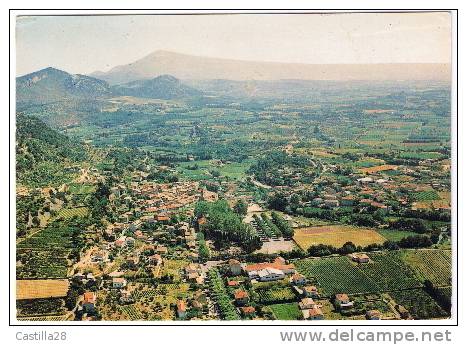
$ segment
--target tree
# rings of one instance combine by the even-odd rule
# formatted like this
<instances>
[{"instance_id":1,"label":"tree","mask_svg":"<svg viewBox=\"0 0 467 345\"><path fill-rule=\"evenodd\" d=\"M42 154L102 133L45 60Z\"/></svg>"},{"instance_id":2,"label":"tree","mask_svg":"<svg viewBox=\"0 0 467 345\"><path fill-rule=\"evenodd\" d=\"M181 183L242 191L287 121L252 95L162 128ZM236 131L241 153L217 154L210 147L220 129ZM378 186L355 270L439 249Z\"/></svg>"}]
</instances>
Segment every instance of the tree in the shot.
<instances>
[{"instance_id":1,"label":"tree","mask_svg":"<svg viewBox=\"0 0 467 345\"><path fill-rule=\"evenodd\" d=\"M286 207L288 204L286 195L282 193L276 192L268 199L268 203L270 208L280 211L284 211Z\"/></svg>"},{"instance_id":2,"label":"tree","mask_svg":"<svg viewBox=\"0 0 467 345\"><path fill-rule=\"evenodd\" d=\"M234 207L234 212L241 216L245 216L247 213L248 205L243 199L239 199L241 200L238 200Z\"/></svg>"},{"instance_id":3,"label":"tree","mask_svg":"<svg viewBox=\"0 0 467 345\"><path fill-rule=\"evenodd\" d=\"M340 249L339 252L342 254L348 254L353 253L358 250L354 243L349 241L350 242L346 242Z\"/></svg>"}]
</instances>

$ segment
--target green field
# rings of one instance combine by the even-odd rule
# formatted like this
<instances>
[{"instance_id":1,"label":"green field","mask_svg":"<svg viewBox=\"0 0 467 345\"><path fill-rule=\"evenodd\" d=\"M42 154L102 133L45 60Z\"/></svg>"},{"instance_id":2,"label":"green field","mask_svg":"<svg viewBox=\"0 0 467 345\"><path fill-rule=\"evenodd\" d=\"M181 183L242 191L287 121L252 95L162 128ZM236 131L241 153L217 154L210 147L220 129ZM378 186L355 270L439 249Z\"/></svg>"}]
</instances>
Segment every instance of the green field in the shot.
<instances>
[{"instance_id":1,"label":"green field","mask_svg":"<svg viewBox=\"0 0 467 345\"><path fill-rule=\"evenodd\" d=\"M272 311L274 315L277 320L297 320L301 318L302 318L302 314L299 308L297 303L285 303L283 304L277 304L269 305L269 307Z\"/></svg>"},{"instance_id":2,"label":"green field","mask_svg":"<svg viewBox=\"0 0 467 345\"><path fill-rule=\"evenodd\" d=\"M411 231L400 230L396 229L378 229L377 232L388 240L396 242L400 240L409 236L413 236L417 234L416 233Z\"/></svg>"},{"instance_id":3,"label":"green field","mask_svg":"<svg viewBox=\"0 0 467 345\"><path fill-rule=\"evenodd\" d=\"M72 183L73 184L69 184L69 192L72 194L91 194L91 193L95 192L96 188L94 185L90 184L86 184Z\"/></svg>"}]
</instances>

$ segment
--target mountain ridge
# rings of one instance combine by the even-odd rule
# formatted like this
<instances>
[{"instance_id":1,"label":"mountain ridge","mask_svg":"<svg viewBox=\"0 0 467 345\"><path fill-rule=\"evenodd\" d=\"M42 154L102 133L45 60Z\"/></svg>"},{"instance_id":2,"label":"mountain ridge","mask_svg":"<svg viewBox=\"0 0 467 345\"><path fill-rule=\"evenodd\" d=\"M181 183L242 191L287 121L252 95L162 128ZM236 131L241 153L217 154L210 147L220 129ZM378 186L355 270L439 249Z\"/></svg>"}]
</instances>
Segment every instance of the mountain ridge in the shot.
<instances>
[{"instance_id":1,"label":"mountain ridge","mask_svg":"<svg viewBox=\"0 0 467 345\"><path fill-rule=\"evenodd\" d=\"M113 85L138 80L150 79L162 74L170 74L181 80L192 79L265 80L296 79L303 80L340 80L344 81L359 80L450 80L450 64L430 63L354 64L315 64L268 62L229 59L199 56L178 53L162 50L158 50L128 64L116 66L106 72L98 71L91 73L90 76L98 77Z\"/></svg>"}]
</instances>

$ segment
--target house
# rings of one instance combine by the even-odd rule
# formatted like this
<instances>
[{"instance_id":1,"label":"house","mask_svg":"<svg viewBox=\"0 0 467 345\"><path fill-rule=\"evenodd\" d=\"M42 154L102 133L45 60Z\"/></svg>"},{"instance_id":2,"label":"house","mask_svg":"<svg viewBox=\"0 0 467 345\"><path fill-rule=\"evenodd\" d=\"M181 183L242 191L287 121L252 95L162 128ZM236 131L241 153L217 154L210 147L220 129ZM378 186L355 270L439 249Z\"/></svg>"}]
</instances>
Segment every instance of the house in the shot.
<instances>
[{"instance_id":1,"label":"house","mask_svg":"<svg viewBox=\"0 0 467 345\"><path fill-rule=\"evenodd\" d=\"M162 259L161 255L157 254L151 255L153 256L148 257L148 262L150 265L159 266L162 264Z\"/></svg>"},{"instance_id":2,"label":"house","mask_svg":"<svg viewBox=\"0 0 467 345\"><path fill-rule=\"evenodd\" d=\"M178 300L177 303L177 314L178 318L182 319L186 317L186 306L184 301L180 300Z\"/></svg>"},{"instance_id":3,"label":"house","mask_svg":"<svg viewBox=\"0 0 467 345\"><path fill-rule=\"evenodd\" d=\"M306 320L324 320L324 316L322 311L321 308L317 307L316 307L309 309L305 309L301 310L303 315L303 318Z\"/></svg>"},{"instance_id":4,"label":"house","mask_svg":"<svg viewBox=\"0 0 467 345\"><path fill-rule=\"evenodd\" d=\"M370 260L370 259L367 254L363 253L350 253L352 254L348 254L348 255L351 260L360 264L364 263L368 263Z\"/></svg>"},{"instance_id":5,"label":"house","mask_svg":"<svg viewBox=\"0 0 467 345\"><path fill-rule=\"evenodd\" d=\"M336 294L335 297L334 306L335 304L336 309L340 310L343 309L351 308L353 306L353 302L351 302L347 294Z\"/></svg>"},{"instance_id":6,"label":"house","mask_svg":"<svg viewBox=\"0 0 467 345\"><path fill-rule=\"evenodd\" d=\"M127 282L125 278L119 277L114 277L112 280L112 287L115 288L119 288L117 289L124 288L127 284Z\"/></svg>"},{"instance_id":7,"label":"house","mask_svg":"<svg viewBox=\"0 0 467 345\"><path fill-rule=\"evenodd\" d=\"M319 297L319 295L317 287L313 285L308 285L303 287L303 293L305 297L308 297L315 298Z\"/></svg>"},{"instance_id":8,"label":"house","mask_svg":"<svg viewBox=\"0 0 467 345\"><path fill-rule=\"evenodd\" d=\"M103 252L98 252L91 256L91 262L97 263L102 262L104 261L105 255Z\"/></svg>"},{"instance_id":9,"label":"house","mask_svg":"<svg viewBox=\"0 0 467 345\"><path fill-rule=\"evenodd\" d=\"M95 302L96 304L97 297L95 292L85 292L83 295L83 308L85 312L90 312L94 311L95 307Z\"/></svg>"},{"instance_id":10,"label":"house","mask_svg":"<svg viewBox=\"0 0 467 345\"><path fill-rule=\"evenodd\" d=\"M158 215L156 219L157 221L157 222L165 224L169 222L170 218L166 215L165 214L162 214Z\"/></svg>"},{"instance_id":11,"label":"house","mask_svg":"<svg viewBox=\"0 0 467 345\"><path fill-rule=\"evenodd\" d=\"M346 197L341 198L340 204L342 205L340 206L353 206L355 201L354 197L350 196L346 196Z\"/></svg>"},{"instance_id":12,"label":"house","mask_svg":"<svg viewBox=\"0 0 467 345\"><path fill-rule=\"evenodd\" d=\"M371 320L379 320L381 319L381 315L380 311L376 310L370 310L366 312L366 319Z\"/></svg>"},{"instance_id":13,"label":"house","mask_svg":"<svg viewBox=\"0 0 467 345\"><path fill-rule=\"evenodd\" d=\"M233 280L229 281L228 281L227 285L230 287L240 286L238 285L240 285L239 281Z\"/></svg>"},{"instance_id":14,"label":"house","mask_svg":"<svg viewBox=\"0 0 467 345\"><path fill-rule=\"evenodd\" d=\"M257 279L262 282L273 281L284 279L285 275L281 270L273 268L266 268L259 271L257 271Z\"/></svg>"},{"instance_id":15,"label":"house","mask_svg":"<svg viewBox=\"0 0 467 345\"><path fill-rule=\"evenodd\" d=\"M199 311L203 309L203 305L198 301L197 300L193 300L191 303L191 305L194 310L198 310Z\"/></svg>"},{"instance_id":16,"label":"house","mask_svg":"<svg viewBox=\"0 0 467 345\"><path fill-rule=\"evenodd\" d=\"M167 254L168 252L168 251L167 247L158 245L155 249L155 252L158 254Z\"/></svg>"},{"instance_id":17,"label":"house","mask_svg":"<svg viewBox=\"0 0 467 345\"><path fill-rule=\"evenodd\" d=\"M133 247L135 243L135 239L131 237L126 237L125 241L125 245L129 247Z\"/></svg>"},{"instance_id":18,"label":"house","mask_svg":"<svg viewBox=\"0 0 467 345\"><path fill-rule=\"evenodd\" d=\"M278 257L271 263L260 263L249 265L247 265L243 268L248 275L250 279L255 279L259 278L259 273L261 270L270 269L277 270L281 271L283 275L295 273L295 266L292 264L286 264L284 258ZM263 272L262 275L266 275L267 277L267 272Z\"/></svg>"},{"instance_id":19,"label":"house","mask_svg":"<svg viewBox=\"0 0 467 345\"><path fill-rule=\"evenodd\" d=\"M338 200L330 199L326 199L324 202L325 206L329 208L334 208L339 206L339 202Z\"/></svg>"},{"instance_id":20,"label":"house","mask_svg":"<svg viewBox=\"0 0 467 345\"><path fill-rule=\"evenodd\" d=\"M304 285L306 283L306 279L303 275L299 273L296 273L292 275L291 279L290 279L292 284L299 285Z\"/></svg>"},{"instance_id":21,"label":"house","mask_svg":"<svg viewBox=\"0 0 467 345\"><path fill-rule=\"evenodd\" d=\"M241 275L242 271L242 267L239 261L234 259L230 259L228 262L229 269L231 274L234 276L236 276Z\"/></svg>"},{"instance_id":22,"label":"house","mask_svg":"<svg viewBox=\"0 0 467 345\"><path fill-rule=\"evenodd\" d=\"M251 316L255 314L255 308L251 306L245 306L240 308L241 311L244 316Z\"/></svg>"},{"instance_id":23,"label":"house","mask_svg":"<svg viewBox=\"0 0 467 345\"><path fill-rule=\"evenodd\" d=\"M249 301L249 296L247 292L243 290L237 290L234 295L236 304L241 306L247 304Z\"/></svg>"},{"instance_id":24,"label":"house","mask_svg":"<svg viewBox=\"0 0 467 345\"><path fill-rule=\"evenodd\" d=\"M126 242L125 241L126 237L124 236L121 237L115 241L115 246L119 248L120 248L124 246Z\"/></svg>"},{"instance_id":25,"label":"house","mask_svg":"<svg viewBox=\"0 0 467 345\"><path fill-rule=\"evenodd\" d=\"M299 308L302 310L307 309L311 309L316 307L316 303L314 302L312 298L303 298L299 303Z\"/></svg>"},{"instance_id":26,"label":"house","mask_svg":"<svg viewBox=\"0 0 467 345\"><path fill-rule=\"evenodd\" d=\"M129 267L134 268L138 265L139 261L139 257L137 256L131 256L127 258L126 259L126 265Z\"/></svg>"},{"instance_id":27,"label":"house","mask_svg":"<svg viewBox=\"0 0 467 345\"><path fill-rule=\"evenodd\" d=\"M366 177L362 178L356 180L362 185L366 185L373 182L373 178L369 177Z\"/></svg>"},{"instance_id":28,"label":"house","mask_svg":"<svg viewBox=\"0 0 467 345\"><path fill-rule=\"evenodd\" d=\"M127 304L135 302L130 292L126 290L122 290L121 292L120 301L123 304Z\"/></svg>"}]
</instances>

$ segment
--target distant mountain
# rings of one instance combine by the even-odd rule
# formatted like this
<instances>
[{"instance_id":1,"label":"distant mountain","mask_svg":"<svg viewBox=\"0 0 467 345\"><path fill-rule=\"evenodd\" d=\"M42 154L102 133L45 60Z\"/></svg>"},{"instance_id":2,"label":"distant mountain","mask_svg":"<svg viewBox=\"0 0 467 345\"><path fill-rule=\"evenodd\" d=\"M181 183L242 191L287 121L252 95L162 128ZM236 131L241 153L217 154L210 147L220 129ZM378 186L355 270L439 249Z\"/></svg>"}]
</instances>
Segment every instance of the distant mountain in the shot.
<instances>
[{"instance_id":1,"label":"distant mountain","mask_svg":"<svg viewBox=\"0 0 467 345\"><path fill-rule=\"evenodd\" d=\"M202 93L194 88L188 86L184 84L178 79L169 75L162 75L153 79L145 80L139 80L114 86L112 88L113 93L117 95L122 95L146 98L169 99L178 99L203 95Z\"/></svg>"},{"instance_id":2,"label":"distant mountain","mask_svg":"<svg viewBox=\"0 0 467 345\"><path fill-rule=\"evenodd\" d=\"M61 70L50 67L17 78L16 82L17 102L34 102L38 103L64 99L65 98L99 98L107 96L111 94L110 88L107 82L93 77L77 74L70 74Z\"/></svg>"},{"instance_id":3,"label":"distant mountain","mask_svg":"<svg viewBox=\"0 0 467 345\"><path fill-rule=\"evenodd\" d=\"M388 64L306 64L247 61L195 56L165 51L156 51L143 58L132 63L115 67L107 72L96 72L91 75L107 81L111 84L125 83L136 80L151 79L159 75L169 74L183 80L188 79L202 80L213 79L244 80L269 80L290 79L313 80L337 80L341 81L354 80L450 80L450 64L418 63Z\"/></svg>"}]
</instances>

